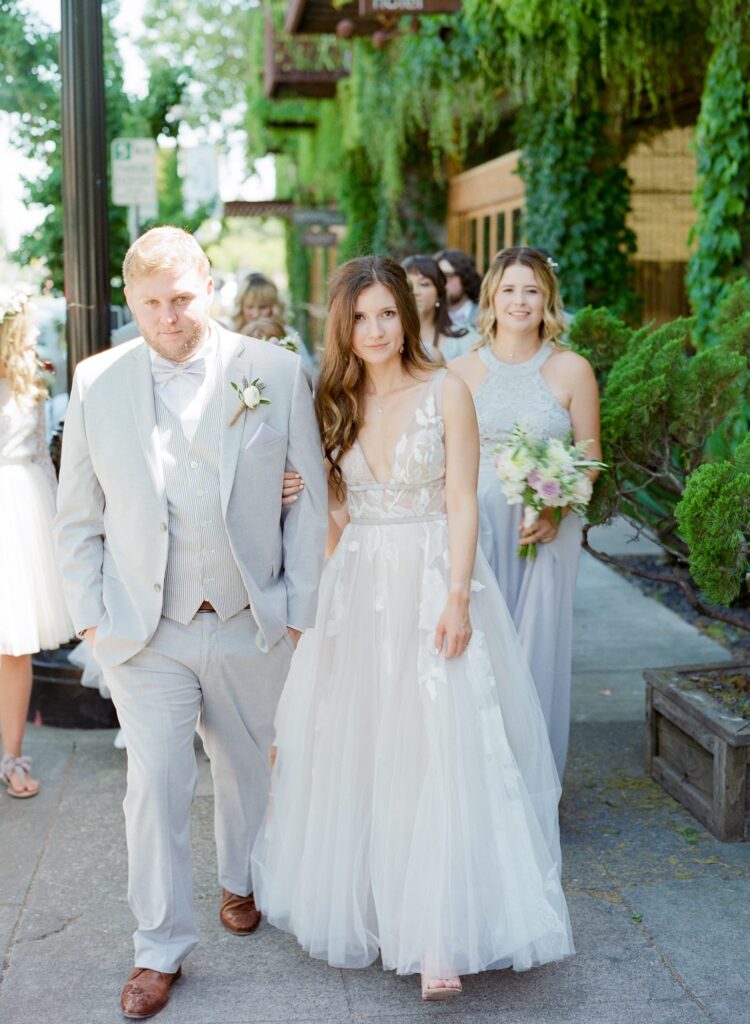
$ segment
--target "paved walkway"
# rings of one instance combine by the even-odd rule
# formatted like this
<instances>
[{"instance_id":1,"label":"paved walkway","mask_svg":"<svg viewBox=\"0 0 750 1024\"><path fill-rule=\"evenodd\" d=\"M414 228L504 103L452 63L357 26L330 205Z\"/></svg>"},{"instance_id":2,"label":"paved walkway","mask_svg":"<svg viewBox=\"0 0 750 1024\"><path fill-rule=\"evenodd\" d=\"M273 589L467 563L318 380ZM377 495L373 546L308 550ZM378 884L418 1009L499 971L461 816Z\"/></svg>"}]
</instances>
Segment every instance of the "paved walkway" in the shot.
<instances>
[{"instance_id":1,"label":"paved walkway","mask_svg":"<svg viewBox=\"0 0 750 1024\"><path fill-rule=\"evenodd\" d=\"M398 978L375 967L362 971L337 971L307 958L292 939L265 925L252 938L233 937L218 924L210 781L204 759L194 814L195 889L202 939L158 1024L398 1024L442 1018L453 1023L531 1024L750 1024L750 844L719 844L642 773L643 667L721 659L724 651L608 569L586 556L581 569L576 628L572 748L561 813L565 879L578 951L575 958L523 974L494 972L466 979L464 996L446 1004L421 1004L415 978ZM126 902L126 873L122 813L125 755L112 747L112 732L31 729L28 746L45 787L39 798L22 804L0 795L0 1024L105 1024L121 1021L116 998L130 966L132 921ZM616 529L603 534L610 551L621 549L623 539Z\"/></svg>"}]
</instances>

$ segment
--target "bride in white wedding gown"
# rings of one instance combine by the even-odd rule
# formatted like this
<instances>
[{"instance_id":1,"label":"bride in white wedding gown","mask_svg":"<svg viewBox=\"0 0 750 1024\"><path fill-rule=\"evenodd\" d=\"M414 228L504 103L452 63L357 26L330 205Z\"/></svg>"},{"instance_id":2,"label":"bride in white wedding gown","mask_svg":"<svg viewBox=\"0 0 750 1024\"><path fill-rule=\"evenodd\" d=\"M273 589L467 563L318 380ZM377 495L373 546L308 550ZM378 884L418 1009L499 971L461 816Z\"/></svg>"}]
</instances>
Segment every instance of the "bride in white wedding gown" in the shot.
<instances>
[{"instance_id":1,"label":"bride in white wedding gown","mask_svg":"<svg viewBox=\"0 0 750 1024\"><path fill-rule=\"evenodd\" d=\"M349 517L321 579L316 625L299 642L276 716L276 754L268 813L252 853L255 900L272 924L292 932L311 955L338 967L365 967L380 955L385 969L422 974L423 999L445 998L461 991L459 975L510 966L520 971L573 953L573 941L561 884L557 805L560 790L541 709L504 600L477 543L478 432L471 396L464 383L420 354L418 317L404 271L390 258L366 257L345 263L332 282L326 345L316 401L338 519Z\"/></svg>"}]
</instances>

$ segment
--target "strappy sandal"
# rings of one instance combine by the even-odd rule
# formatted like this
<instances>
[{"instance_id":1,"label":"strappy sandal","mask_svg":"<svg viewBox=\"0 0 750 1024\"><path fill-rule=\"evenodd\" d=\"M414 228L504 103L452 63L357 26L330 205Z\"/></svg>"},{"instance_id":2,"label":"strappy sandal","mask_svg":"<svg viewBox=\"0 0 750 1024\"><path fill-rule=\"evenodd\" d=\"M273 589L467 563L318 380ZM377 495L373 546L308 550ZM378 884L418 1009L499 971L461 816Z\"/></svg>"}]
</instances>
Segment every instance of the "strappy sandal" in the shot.
<instances>
[{"instance_id":1,"label":"strappy sandal","mask_svg":"<svg viewBox=\"0 0 750 1024\"><path fill-rule=\"evenodd\" d=\"M421 974L422 996L422 1001L442 1001L462 993L462 989L460 978L456 977L432 977ZM444 983L449 982L458 982L458 984L449 986Z\"/></svg>"},{"instance_id":2,"label":"strappy sandal","mask_svg":"<svg viewBox=\"0 0 750 1024\"><path fill-rule=\"evenodd\" d=\"M27 778L30 778L31 758L24 755L17 757L10 754L5 754L0 763L0 778L7 784L6 788L7 792L12 798L25 799L36 796L39 791L39 783L34 781L35 788L27 789ZM22 787L20 790L14 787L12 778L14 774Z\"/></svg>"}]
</instances>

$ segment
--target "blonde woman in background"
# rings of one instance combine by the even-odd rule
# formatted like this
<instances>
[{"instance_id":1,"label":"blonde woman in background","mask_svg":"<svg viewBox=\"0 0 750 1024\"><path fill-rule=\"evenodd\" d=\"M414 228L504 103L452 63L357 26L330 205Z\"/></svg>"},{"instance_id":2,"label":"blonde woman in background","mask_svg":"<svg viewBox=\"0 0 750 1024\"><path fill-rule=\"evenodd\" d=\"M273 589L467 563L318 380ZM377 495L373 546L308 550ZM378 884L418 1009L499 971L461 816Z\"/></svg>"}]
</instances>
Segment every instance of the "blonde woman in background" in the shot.
<instances>
[{"instance_id":1,"label":"blonde woman in background","mask_svg":"<svg viewBox=\"0 0 750 1024\"><path fill-rule=\"evenodd\" d=\"M493 466L496 448L507 440L515 424L522 421L538 436L592 440L587 456L600 459L598 389L592 369L585 359L557 343L565 327L557 280L548 256L528 247L512 247L497 254L482 284L478 325L483 337L475 350L451 363L449 368L465 381L473 394L479 425L481 457L479 479L480 544L499 582L529 662L550 733L551 743L560 777L564 770L569 734L573 604L581 537L580 521L574 514L564 514L559 526L548 509L531 528L522 529L523 505L508 505ZM536 559L523 559L517 555L517 544L538 544Z\"/></svg>"},{"instance_id":2,"label":"blonde woman in background","mask_svg":"<svg viewBox=\"0 0 750 1024\"><path fill-rule=\"evenodd\" d=\"M46 444L44 406L47 391L40 377L34 349L37 332L31 319L26 292L7 290L0 294L0 727L3 749L0 773L10 796L23 799L37 795L40 783L31 775L31 759L21 752L32 687L31 655L42 649L56 649L74 634L65 606L53 547L52 524L55 508L56 479Z\"/></svg>"},{"instance_id":3,"label":"blonde woman in background","mask_svg":"<svg viewBox=\"0 0 750 1024\"><path fill-rule=\"evenodd\" d=\"M283 307L276 286L272 281L261 274L254 273L249 276L244 287L237 300L237 307L232 326L233 331L241 332L245 325L259 318L275 316L283 318Z\"/></svg>"},{"instance_id":4,"label":"blonde woman in background","mask_svg":"<svg viewBox=\"0 0 750 1024\"><path fill-rule=\"evenodd\" d=\"M281 325L282 333L278 335L279 339L285 338L296 346L295 350L299 355L308 376L312 377L315 367L311 353L294 327L284 322L284 304L274 283L262 274L255 273L250 275L243 290L238 298L237 309L233 322L233 329L239 333L262 337L264 335L254 335L247 328L252 323L261 320L272 319Z\"/></svg>"}]
</instances>

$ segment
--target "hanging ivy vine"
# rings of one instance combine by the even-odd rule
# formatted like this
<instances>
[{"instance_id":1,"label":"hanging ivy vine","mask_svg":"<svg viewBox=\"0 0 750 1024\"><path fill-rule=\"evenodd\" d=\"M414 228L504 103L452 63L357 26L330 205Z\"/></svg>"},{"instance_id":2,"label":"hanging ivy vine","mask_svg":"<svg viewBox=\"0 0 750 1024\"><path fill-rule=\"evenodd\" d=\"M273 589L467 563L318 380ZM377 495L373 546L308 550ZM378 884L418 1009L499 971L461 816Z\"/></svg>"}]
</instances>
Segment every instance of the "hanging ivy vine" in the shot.
<instances>
[{"instance_id":1,"label":"hanging ivy vine","mask_svg":"<svg viewBox=\"0 0 750 1024\"><path fill-rule=\"evenodd\" d=\"M473 162L472 155L515 120L517 144L523 147L527 240L554 250L560 262L568 304L605 303L630 318L637 311L629 266L635 240L627 225L630 183L622 166L630 146L650 132L657 113L662 117L675 91L701 81L710 52L704 43L710 23L717 45L704 97L702 148L712 147L727 125L727 163L702 169L700 201L703 221L711 225L694 264L713 248L713 267L704 261L691 286L696 311L701 288L709 296L747 256L737 250L735 230L742 236L738 204L747 212L746 177L750 159L740 159L735 192L721 204L722 180L750 144L746 120L744 134L724 116L728 105L748 104L745 82L750 76L745 49L749 14L738 0L719 0L719 8L705 0L565 0L466 0L456 16L420 18L418 33L403 18L398 35L385 48L376 48L369 38L356 38L346 44L350 75L340 82L335 100L268 101L249 90L251 128L256 152L270 140L296 167L293 194L308 201L341 204L353 228L341 251L346 255L376 247L393 251L429 245L440 229L441 204L449 174ZM257 91L260 83L262 16L257 19ZM304 122L306 129L272 129L273 120ZM285 0L269 0L278 20ZM731 11L729 35L720 27ZM729 231L727 217L737 221Z\"/></svg>"},{"instance_id":2,"label":"hanging ivy vine","mask_svg":"<svg viewBox=\"0 0 750 1024\"><path fill-rule=\"evenodd\" d=\"M567 111L525 107L518 122L518 140L524 154L519 169L526 186L525 234L529 244L542 247L553 253L558 262L564 302L573 309L589 304L606 306L618 315L633 319L637 315L639 303L632 287L633 273L629 258L636 250L636 237L626 223L630 202L630 181L605 133L605 116L597 111L571 117Z\"/></svg>"},{"instance_id":3,"label":"hanging ivy vine","mask_svg":"<svg viewBox=\"0 0 750 1024\"><path fill-rule=\"evenodd\" d=\"M697 319L697 337L706 343L712 341L711 323L716 309L728 292L731 282L750 273L750 7L736 0L718 0L710 37L715 45L707 73L695 140L698 163L698 184L695 196L698 218L693 231L697 247L690 260L687 279L691 302Z\"/></svg>"}]
</instances>

